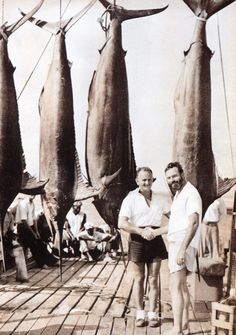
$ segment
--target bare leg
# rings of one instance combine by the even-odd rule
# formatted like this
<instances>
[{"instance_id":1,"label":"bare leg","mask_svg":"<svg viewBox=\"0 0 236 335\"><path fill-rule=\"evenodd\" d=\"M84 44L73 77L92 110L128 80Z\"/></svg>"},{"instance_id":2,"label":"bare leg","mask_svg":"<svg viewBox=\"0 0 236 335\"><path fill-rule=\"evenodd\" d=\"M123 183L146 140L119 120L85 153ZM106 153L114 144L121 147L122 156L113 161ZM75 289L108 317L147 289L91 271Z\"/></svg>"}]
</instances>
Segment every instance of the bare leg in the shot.
<instances>
[{"instance_id":1,"label":"bare leg","mask_svg":"<svg viewBox=\"0 0 236 335\"><path fill-rule=\"evenodd\" d=\"M185 276L183 284L183 289L184 307L183 312L182 325L182 329L184 332L184 334L188 334L190 333L189 326L189 314L190 298L189 291L187 285L187 277Z\"/></svg>"},{"instance_id":2,"label":"bare leg","mask_svg":"<svg viewBox=\"0 0 236 335\"><path fill-rule=\"evenodd\" d=\"M213 259L220 259L219 250L219 231L217 223L214 224L216 225L212 225L211 230L212 247L212 255Z\"/></svg>"},{"instance_id":3,"label":"bare leg","mask_svg":"<svg viewBox=\"0 0 236 335\"><path fill-rule=\"evenodd\" d=\"M167 335L178 335L183 334L183 318L187 318L188 316L187 310L188 308L188 304L187 306L188 299L184 290L184 288L186 281L186 270L185 268L181 270L170 274L170 286L172 302L172 306L174 321L174 327L168 332L164 334ZM185 327L187 326L185 323ZM187 322L187 320L184 321Z\"/></svg>"},{"instance_id":4,"label":"bare leg","mask_svg":"<svg viewBox=\"0 0 236 335\"><path fill-rule=\"evenodd\" d=\"M199 249L200 253L200 257L204 257L206 253L206 241L207 229L207 225L204 223L202 223L201 228L201 232L200 247Z\"/></svg>"},{"instance_id":5,"label":"bare leg","mask_svg":"<svg viewBox=\"0 0 236 335\"><path fill-rule=\"evenodd\" d=\"M161 260L159 261L153 262L148 264L148 273L149 291L149 305L150 303L149 310L151 312L155 312L156 310L156 305L158 297L158 276L160 269L161 264Z\"/></svg>"},{"instance_id":6,"label":"bare leg","mask_svg":"<svg viewBox=\"0 0 236 335\"><path fill-rule=\"evenodd\" d=\"M144 308L143 302L144 294L144 284L145 268L145 264L143 263L139 263L131 262L132 264L132 269L133 273L134 281L133 291L135 299L135 303L137 310L143 310Z\"/></svg>"}]
</instances>

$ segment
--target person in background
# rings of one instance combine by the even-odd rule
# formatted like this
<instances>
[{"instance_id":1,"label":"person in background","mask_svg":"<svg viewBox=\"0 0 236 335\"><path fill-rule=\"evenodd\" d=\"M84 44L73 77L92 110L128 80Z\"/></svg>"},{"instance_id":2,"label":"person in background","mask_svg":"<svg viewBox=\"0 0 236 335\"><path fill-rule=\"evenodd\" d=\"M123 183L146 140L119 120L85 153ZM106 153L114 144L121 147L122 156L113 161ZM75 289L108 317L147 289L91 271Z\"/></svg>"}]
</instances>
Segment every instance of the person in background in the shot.
<instances>
[{"instance_id":1,"label":"person in background","mask_svg":"<svg viewBox=\"0 0 236 335\"><path fill-rule=\"evenodd\" d=\"M169 244L169 252L168 262L170 273L170 288L174 321L174 326L169 332L163 333L166 335L176 335L190 333L189 328L189 313L190 299L187 284L187 274L190 272L196 272L196 257L200 241L200 225L202 217L202 201L199 193L195 187L189 182L185 178L183 169L179 162L170 162L165 169L166 179L172 194L174 195L173 199L168 227L160 228L156 234L161 234L168 233L167 236Z\"/></svg>"},{"instance_id":2,"label":"person in background","mask_svg":"<svg viewBox=\"0 0 236 335\"><path fill-rule=\"evenodd\" d=\"M78 235L83 228L86 221L86 214L81 211L82 203L83 202L77 201L76 201L68 213L66 217L66 219L68 222L72 233L75 238L78 238Z\"/></svg>"},{"instance_id":3,"label":"person in background","mask_svg":"<svg viewBox=\"0 0 236 335\"><path fill-rule=\"evenodd\" d=\"M219 246L219 232L218 223L226 214L226 207L223 198L218 198L209 206L203 218L201 228L201 242L200 246L199 253L201 257L206 257L211 258L214 260L218 260L223 261L220 257Z\"/></svg>"},{"instance_id":4,"label":"person in background","mask_svg":"<svg viewBox=\"0 0 236 335\"><path fill-rule=\"evenodd\" d=\"M51 254L47 249L46 245L42 242L39 236L36 225L35 206L33 200L35 196L29 196L27 197L18 199L18 203L16 207L15 220L17 227L17 231L20 244L23 246L26 258L27 258L27 249L29 248L31 252L32 256L36 262L37 266L41 268L45 266L52 266L57 263L58 259Z\"/></svg>"},{"instance_id":5,"label":"person in background","mask_svg":"<svg viewBox=\"0 0 236 335\"><path fill-rule=\"evenodd\" d=\"M152 191L152 185L154 180L152 170L148 167L137 168L136 181L138 188L130 192L123 201L120 209L118 226L130 234L128 257L131 262L134 280L134 296L136 299L136 327L143 327L145 324L144 295L145 269L147 265L148 280L150 289L149 292L149 303L148 322L150 327L156 327L160 325L156 312L158 296L158 277L162 260L168 257L167 251L163 240L161 236L155 236L156 232L160 229L163 214L169 215L169 204L162 196Z\"/></svg>"},{"instance_id":6,"label":"person in background","mask_svg":"<svg viewBox=\"0 0 236 335\"><path fill-rule=\"evenodd\" d=\"M43 209L42 209L37 213L36 218L36 220L37 230L40 237L43 242L48 243L52 243L52 241L53 237L49 226L45 215Z\"/></svg>"},{"instance_id":7,"label":"person in background","mask_svg":"<svg viewBox=\"0 0 236 335\"><path fill-rule=\"evenodd\" d=\"M79 234L80 246L81 256L81 260L97 261L103 259L105 262L109 262L113 260L109 257L110 247L109 241L110 243L114 237L109 233L105 232L101 226L96 227L87 221L84 225L84 229Z\"/></svg>"}]
</instances>

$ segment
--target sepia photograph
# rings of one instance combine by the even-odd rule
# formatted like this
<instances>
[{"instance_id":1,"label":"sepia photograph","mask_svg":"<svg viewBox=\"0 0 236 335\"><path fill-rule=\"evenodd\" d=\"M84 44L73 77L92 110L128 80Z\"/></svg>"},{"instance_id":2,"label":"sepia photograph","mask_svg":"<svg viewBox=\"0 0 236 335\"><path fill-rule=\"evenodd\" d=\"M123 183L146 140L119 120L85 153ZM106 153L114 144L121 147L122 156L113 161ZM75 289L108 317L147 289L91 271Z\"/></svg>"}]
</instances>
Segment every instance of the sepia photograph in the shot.
<instances>
[{"instance_id":1,"label":"sepia photograph","mask_svg":"<svg viewBox=\"0 0 236 335\"><path fill-rule=\"evenodd\" d=\"M46 334L55 335L150 335L154 334L173 335L199 334L204 335L236 335L236 111L236 48L235 33L236 0L0 0L0 268L0 335Z\"/></svg>"}]
</instances>

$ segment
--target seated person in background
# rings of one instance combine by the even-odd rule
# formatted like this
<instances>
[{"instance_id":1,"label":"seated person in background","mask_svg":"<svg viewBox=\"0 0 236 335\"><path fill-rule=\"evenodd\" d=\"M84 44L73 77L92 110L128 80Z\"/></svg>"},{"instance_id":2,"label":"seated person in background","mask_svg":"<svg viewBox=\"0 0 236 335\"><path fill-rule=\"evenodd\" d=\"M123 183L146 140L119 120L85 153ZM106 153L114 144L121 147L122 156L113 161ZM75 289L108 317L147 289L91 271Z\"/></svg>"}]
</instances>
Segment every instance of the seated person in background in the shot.
<instances>
[{"instance_id":1,"label":"seated person in background","mask_svg":"<svg viewBox=\"0 0 236 335\"><path fill-rule=\"evenodd\" d=\"M65 225L63 234L63 238L64 238L64 234L68 244L69 244L69 248L72 248L74 257L75 256L80 256L80 249L79 234L83 229L84 231L84 225L86 221L86 214L81 211L82 204L83 203L79 201L75 201L72 207L68 213L66 217Z\"/></svg>"},{"instance_id":2,"label":"seated person in background","mask_svg":"<svg viewBox=\"0 0 236 335\"><path fill-rule=\"evenodd\" d=\"M109 233L105 232L101 226L99 227L94 227L91 223L87 222L84 225L84 230L79 233L80 244L80 248L81 254L82 254L81 259L85 260L86 259L90 261L96 261L104 257L104 261L109 261L112 259L108 259L109 247L109 243L114 237Z\"/></svg>"},{"instance_id":3,"label":"seated person in background","mask_svg":"<svg viewBox=\"0 0 236 335\"><path fill-rule=\"evenodd\" d=\"M71 257L77 255L79 255L79 247L78 245L78 250L76 250L76 239L71 230L71 228L68 221L66 220L64 224L62 238L62 248L63 252L62 256Z\"/></svg>"}]
</instances>

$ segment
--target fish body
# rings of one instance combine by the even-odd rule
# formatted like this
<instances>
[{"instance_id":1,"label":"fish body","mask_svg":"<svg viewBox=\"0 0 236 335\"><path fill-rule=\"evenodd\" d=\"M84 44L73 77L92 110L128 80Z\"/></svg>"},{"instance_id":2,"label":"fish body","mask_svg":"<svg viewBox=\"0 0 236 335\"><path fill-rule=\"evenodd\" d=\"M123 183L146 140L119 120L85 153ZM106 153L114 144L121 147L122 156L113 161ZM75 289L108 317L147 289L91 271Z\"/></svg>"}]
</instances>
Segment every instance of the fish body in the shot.
<instances>
[{"instance_id":1,"label":"fish body","mask_svg":"<svg viewBox=\"0 0 236 335\"><path fill-rule=\"evenodd\" d=\"M99 196L94 199L94 204L102 218L113 228L117 227L118 212L123 199L129 191L136 187L135 181L136 173L136 167L133 149L131 127L129 115L128 84L125 60L125 52L122 46L122 22L128 19L155 14L165 9L146 10L138 11L128 11L121 7L115 6L104 0L100 0L110 15L111 20L107 32L107 36L105 44L100 52L100 58L98 66L91 82L88 101L89 101L86 137L86 164L87 172L90 184L95 188L103 188L103 192Z\"/></svg>"},{"instance_id":2,"label":"fish body","mask_svg":"<svg viewBox=\"0 0 236 335\"><path fill-rule=\"evenodd\" d=\"M75 139L74 118L73 99L70 67L67 57L64 31L62 30L56 34L53 55L46 81L41 94L39 103L40 117L40 179L49 179L43 195L43 201L50 213L51 220L55 222L57 227L62 231L66 215L73 203L77 185L75 155Z\"/></svg>"},{"instance_id":3,"label":"fish body","mask_svg":"<svg viewBox=\"0 0 236 335\"><path fill-rule=\"evenodd\" d=\"M185 52L184 66L177 86L174 103L176 116L175 120L174 143L174 160L178 160L183 166L187 180L191 181L195 187L199 190L203 201L204 212L208 207L218 196L218 179L212 147L211 122L211 83L210 62L213 54L207 45L206 30L206 22L209 17L234 1L216 1L183 0L196 15L196 24L192 42L188 51Z\"/></svg>"}]
</instances>

